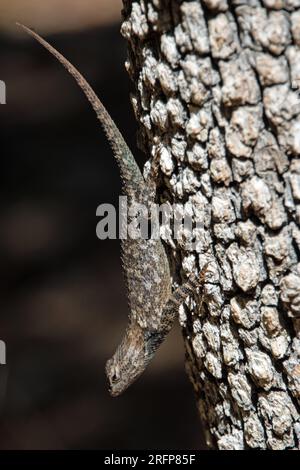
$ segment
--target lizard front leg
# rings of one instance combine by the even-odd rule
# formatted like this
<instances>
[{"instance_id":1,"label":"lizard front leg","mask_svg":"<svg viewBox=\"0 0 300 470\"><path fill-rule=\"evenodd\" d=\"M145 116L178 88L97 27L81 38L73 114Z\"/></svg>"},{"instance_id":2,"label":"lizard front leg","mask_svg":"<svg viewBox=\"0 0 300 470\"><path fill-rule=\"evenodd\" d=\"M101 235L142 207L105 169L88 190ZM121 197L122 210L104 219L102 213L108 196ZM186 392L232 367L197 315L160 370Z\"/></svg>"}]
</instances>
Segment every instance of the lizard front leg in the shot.
<instances>
[{"instance_id":1,"label":"lizard front leg","mask_svg":"<svg viewBox=\"0 0 300 470\"><path fill-rule=\"evenodd\" d=\"M203 296L203 288L206 278L208 265L205 265L199 275L192 275L183 285L178 287L171 295L161 313L157 328L144 328L134 321L130 323L122 341L113 357L107 363L106 368L106 372L109 382L109 388L112 396L117 396L124 392L143 372L164 340L171 329L178 312L178 308L189 295L194 295L196 290L199 288L199 295Z\"/></svg>"}]
</instances>

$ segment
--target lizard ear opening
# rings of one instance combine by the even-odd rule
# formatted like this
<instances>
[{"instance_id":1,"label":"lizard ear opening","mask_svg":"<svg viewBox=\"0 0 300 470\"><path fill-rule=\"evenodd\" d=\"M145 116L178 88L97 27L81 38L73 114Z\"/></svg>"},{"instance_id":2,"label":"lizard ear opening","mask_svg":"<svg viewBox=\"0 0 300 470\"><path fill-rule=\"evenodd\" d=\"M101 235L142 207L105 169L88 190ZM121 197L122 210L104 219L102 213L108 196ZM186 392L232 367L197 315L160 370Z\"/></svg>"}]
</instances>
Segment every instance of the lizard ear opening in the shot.
<instances>
[{"instance_id":1,"label":"lizard ear opening","mask_svg":"<svg viewBox=\"0 0 300 470\"><path fill-rule=\"evenodd\" d=\"M111 378L112 383L114 383L118 382L120 378L116 372L114 372L110 378Z\"/></svg>"}]
</instances>

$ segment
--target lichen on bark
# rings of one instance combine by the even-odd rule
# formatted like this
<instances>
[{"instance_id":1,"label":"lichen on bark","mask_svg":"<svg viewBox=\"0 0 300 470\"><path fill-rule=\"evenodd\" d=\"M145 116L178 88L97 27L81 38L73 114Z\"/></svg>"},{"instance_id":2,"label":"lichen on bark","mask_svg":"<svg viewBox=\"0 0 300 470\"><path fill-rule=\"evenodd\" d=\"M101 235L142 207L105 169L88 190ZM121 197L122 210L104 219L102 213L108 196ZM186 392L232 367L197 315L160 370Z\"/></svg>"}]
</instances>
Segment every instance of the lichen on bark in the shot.
<instances>
[{"instance_id":1,"label":"lichen on bark","mask_svg":"<svg viewBox=\"0 0 300 470\"><path fill-rule=\"evenodd\" d=\"M126 67L134 83L132 102L139 129L138 143L150 158L159 151L161 176L158 185L158 193L161 201L184 208L190 203L194 221L202 224L195 234L198 241L193 247L187 239L171 240L165 235L174 276L174 285L195 270L200 270L209 260L214 275L205 286L205 301L201 303L191 300L180 308L179 316L186 348L186 367L194 388L198 407L207 437L207 444L222 449L298 449L300 433L300 337L300 159L300 0L191 0L123 0L124 7L121 31L128 42L128 57Z\"/></svg>"}]
</instances>

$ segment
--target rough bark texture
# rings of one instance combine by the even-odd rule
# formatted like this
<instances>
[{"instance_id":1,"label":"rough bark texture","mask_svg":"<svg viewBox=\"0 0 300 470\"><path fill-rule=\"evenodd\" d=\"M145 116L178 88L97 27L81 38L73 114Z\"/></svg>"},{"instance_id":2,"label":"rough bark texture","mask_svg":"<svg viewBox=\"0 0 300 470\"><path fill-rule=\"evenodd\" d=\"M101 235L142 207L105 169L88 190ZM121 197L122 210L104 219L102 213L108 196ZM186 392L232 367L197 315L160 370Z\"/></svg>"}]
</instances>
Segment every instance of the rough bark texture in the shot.
<instances>
[{"instance_id":1,"label":"rough bark texture","mask_svg":"<svg viewBox=\"0 0 300 470\"><path fill-rule=\"evenodd\" d=\"M186 347L187 370L194 387L199 411L206 431L208 444L223 449L298 449L300 433L299 409L300 387L300 340L299 335L300 313L300 104L300 0L239 0L228 2L224 0L124 0L124 19L121 30L128 43L127 69L136 87L132 101L139 127L139 144L150 157L160 151L161 180L158 185L160 200L170 204L177 203L177 211L188 210L202 227L194 235L199 241L194 247L184 233L179 240L169 240L162 226L174 272L174 285L210 260L214 275L205 288L205 300L201 306L191 300L180 310L179 315Z\"/></svg>"}]
</instances>

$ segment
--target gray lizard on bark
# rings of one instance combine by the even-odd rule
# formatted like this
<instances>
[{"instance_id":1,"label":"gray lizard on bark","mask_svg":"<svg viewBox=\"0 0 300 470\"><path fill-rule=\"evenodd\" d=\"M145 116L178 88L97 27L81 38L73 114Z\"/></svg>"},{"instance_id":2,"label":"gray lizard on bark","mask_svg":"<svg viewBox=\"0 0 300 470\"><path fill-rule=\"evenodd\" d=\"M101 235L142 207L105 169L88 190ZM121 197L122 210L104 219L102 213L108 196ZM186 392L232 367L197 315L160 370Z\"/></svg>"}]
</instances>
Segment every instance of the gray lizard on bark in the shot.
<instances>
[{"instance_id":1,"label":"gray lizard on bark","mask_svg":"<svg viewBox=\"0 0 300 470\"><path fill-rule=\"evenodd\" d=\"M179 287L172 293L171 286L171 275L167 256L161 238L135 239L130 239L121 240L122 261L127 287L127 292L129 303L129 322L124 336L113 357L107 361L106 370L111 395L116 396L120 394L139 377L172 327L180 304L198 288L203 286L207 269L207 264L198 275L192 275L185 284ZM74 78L90 102L102 126L110 144L119 167L123 185L123 191L130 201L135 201L148 207L155 201L156 190L155 180L157 171L155 163L153 164L147 180L144 179L138 166L122 135L102 103L80 72L61 54L52 46L35 32L22 24L16 23L55 56Z\"/></svg>"}]
</instances>

